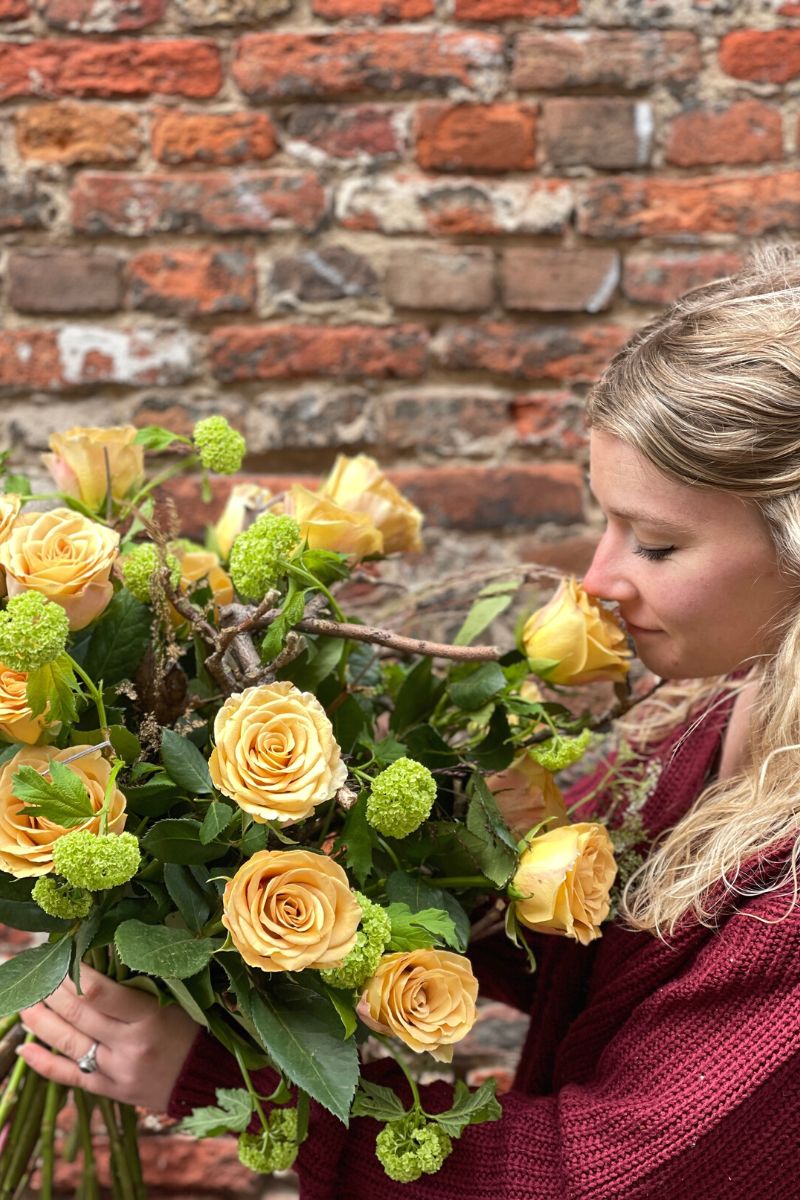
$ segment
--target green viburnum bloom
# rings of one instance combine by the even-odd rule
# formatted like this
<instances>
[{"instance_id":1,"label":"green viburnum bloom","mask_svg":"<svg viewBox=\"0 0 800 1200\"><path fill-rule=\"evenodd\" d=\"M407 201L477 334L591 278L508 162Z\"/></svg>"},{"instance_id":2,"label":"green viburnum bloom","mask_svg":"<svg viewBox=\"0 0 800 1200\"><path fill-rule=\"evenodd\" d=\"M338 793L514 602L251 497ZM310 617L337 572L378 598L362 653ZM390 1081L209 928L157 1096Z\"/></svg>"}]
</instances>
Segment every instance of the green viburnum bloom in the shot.
<instances>
[{"instance_id":1,"label":"green viburnum bloom","mask_svg":"<svg viewBox=\"0 0 800 1200\"><path fill-rule=\"evenodd\" d=\"M246 448L246 442L242 435L232 428L222 415L213 415L197 422L194 427L192 437L200 456L202 465L208 470L221 474L234 474L240 469Z\"/></svg>"},{"instance_id":2,"label":"green viburnum bloom","mask_svg":"<svg viewBox=\"0 0 800 1200\"><path fill-rule=\"evenodd\" d=\"M239 1136L237 1144L239 1158L243 1165L254 1171L267 1174L280 1170L287 1170L293 1165L298 1151L297 1137L298 1125L296 1108L277 1108L267 1118L268 1130L255 1133L244 1133Z\"/></svg>"},{"instance_id":3,"label":"green viburnum bloom","mask_svg":"<svg viewBox=\"0 0 800 1200\"><path fill-rule=\"evenodd\" d=\"M31 673L53 662L65 651L69 629L69 621L64 608L34 591L27 591L9 599L5 610L0 611L0 663L13 670Z\"/></svg>"},{"instance_id":4,"label":"green viburnum bloom","mask_svg":"<svg viewBox=\"0 0 800 1200\"><path fill-rule=\"evenodd\" d=\"M587 749L592 738L592 731L586 728L575 738L554 737L530 747L530 753L537 763L550 772L554 772L566 769L581 758Z\"/></svg>"},{"instance_id":5,"label":"green viburnum bloom","mask_svg":"<svg viewBox=\"0 0 800 1200\"><path fill-rule=\"evenodd\" d=\"M142 543L135 546L120 559L120 565L127 588L136 599L147 604L152 599L151 586L154 575L161 569L161 560L158 549L154 543ZM177 587L181 577L180 561L171 553L166 554L166 564L169 568L173 586Z\"/></svg>"},{"instance_id":6,"label":"green viburnum bloom","mask_svg":"<svg viewBox=\"0 0 800 1200\"><path fill-rule=\"evenodd\" d=\"M252 526L238 535L232 545L229 561L229 571L236 591L245 598L256 601L261 600L266 593L280 579L282 572L281 561L291 556L301 539L300 526L291 516L266 513L257 519Z\"/></svg>"},{"instance_id":7,"label":"green viburnum bloom","mask_svg":"<svg viewBox=\"0 0 800 1200\"><path fill-rule=\"evenodd\" d=\"M90 892L83 888L74 886L66 881L56 879L46 874L37 880L32 890L31 897L44 912L53 917L69 919L83 918L87 916L93 904L93 898Z\"/></svg>"},{"instance_id":8,"label":"green viburnum bloom","mask_svg":"<svg viewBox=\"0 0 800 1200\"><path fill-rule=\"evenodd\" d=\"M403 1117L388 1123L376 1137L376 1155L390 1179L400 1182L412 1182L418 1179L425 1173L435 1174L452 1150L452 1140L435 1122L428 1123L420 1112L413 1110Z\"/></svg>"},{"instance_id":9,"label":"green viburnum bloom","mask_svg":"<svg viewBox=\"0 0 800 1200\"><path fill-rule=\"evenodd\" d=\"M383 952L391 937L391 920L386 911L357 891L353 894L362 910L361 924L356 936L356 944L339 967L321 971L322 978L333 987L341 989L359 989L375 972Z\"/></svg>"},{"instance_id":10,"label":"green viburnum bloom","mask_svg":"<svg viewBox=\"0 0 800 1200\"><path fill-rule=\"evenodd\" d=\"M96 835L89 830L74 830L57 839L53 845L53 863L55 871L75 887L84 888L92 892L106 890L127 882L137 871L141 858L138 841L134 835L130 833Z\"/></svg>"},{"instance_id":11,"label":"green viburnum bloom","mask_svg":"<svg viewBox=\"0 0 800 1200\"><path fill-rule=\"evenodd\" d=\"M423 764L408 758L400 758L395 761L375 778L372 782L366 813L368 822L381 833L396 838L403 838L415 830L429 817L437 792L436 783L430 771Z\"/></svg>"}]
</instances>

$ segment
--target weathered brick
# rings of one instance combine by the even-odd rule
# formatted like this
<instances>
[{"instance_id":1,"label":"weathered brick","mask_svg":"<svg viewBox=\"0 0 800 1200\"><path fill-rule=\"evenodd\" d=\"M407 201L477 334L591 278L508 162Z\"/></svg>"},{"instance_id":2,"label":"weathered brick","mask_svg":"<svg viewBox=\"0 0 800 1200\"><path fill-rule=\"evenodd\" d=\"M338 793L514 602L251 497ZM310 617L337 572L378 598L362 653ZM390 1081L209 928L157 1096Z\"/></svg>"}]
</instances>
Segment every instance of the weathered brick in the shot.
<instances>
[{"instance_id":1,"label":"weathered brick","mask_svg":"<svg viewBox=\"0 0 800 1200\"><path fill-rule=\"evenodd\" d=\"M472 530L511 530L533 529L546 520L564 524L583 520L581 469L577 464L560 462L552 464L492 466L429 467L392 472L392 479L424 513L429 525Z\"/></svg>"},{"instance_id":2,"label":"weathered brick","mask_svg":"<svg viewBox=\"0 0 800 1200\"><path fill-rule=\"evenodd\" d=\"M452 370L485 371L518 379L592 382L597 379L611 357L629 337L630 331L615 325L592 325L584 328L495 322L468 325L450 324L441 331L435 348L440 364Z\"/></svg>"},{"instance_id":3,"label":"weathered brick","mask_svg":"<svg viewBox=\"0 0 800 1200\"><path fill-rule=\"evenodd\" d=\"M270 17L286 12L292 7L292 0L175 0L175 7L181 15L184 25L195 28L209 27L214 28L231 26L256 24L260 26Z\"/></svg>"},{"instance_id":4,"label":"weathered brick","mask_svg":"<svg viewBox=\"0 0 800 1200\"><path fill-rule=\"evenodd\" d=\"M120 307L122 296L119 261L115 256L105 253L90 254L72 250L19 250L10 255L8 267L8 295L10 304L18 311L33 313L61 313L99 311L112 312Z\"/></svg>"},{"instance_id":5,"label":"weathered brick","mask_svg":"<svg viewBox=\"0 0 800 1200\"><path fill-rule=\"evenodd\" d=\"M535 108L530 105L511 103L498 103L490 105L461 104L454 106L431 104L421 106L417 114L416 137L416 159L426 170L461 171L485 173L532 169L535 165L535 139L536 117Z\"/></svg>"},{"instance_id":6,"label":"weathered brick","mask_svg":"<svg viewBox=\"0 0 800 1200\"><path fill-rule=\"evenodd\" d=\"M0 333L0 389L9 392L24 392L33 389L56 391L89 384L163 385L181 383L190 377L194 369L192 342L187 333L178 330L126 329L84 325L63 325L56 329L17 329Z\"/></svg>"},{"instance_id":7,"label":"weathered brick","mask_svg":"<svg viewBox=\"0 0 800 1200\"><path fill-rule=\"evenodd\" d=\"M610 98L593 97L589 98L564 98L548 100L543 104L542 125L547 159L557 166L586 165L604 169L643 167L649 163L653 145L654 119L651 105L645 101Z\"/></svg>"},{"instance_id":8,"label":"weathered brick","mask_svg":"<svg viewBox=\"0 0 800 1200\"><path fill-rule=\"evenodd\" d=\"M135 237L159 232L178 233L204 232L217 233L261 232L300 229L311 232L324 216L326 202L323 188L314 174L300 171L240 172L221 171L212 173L176 175L136 175L117 173L85 172L79 176L71 192L72 222L74 229L91 234L114 233Z\"/></svg>"},{"instance_id":9,"label":"weathered brick","mask_svg":"<svg viewBox=\"0 0 800 1200\"><path fill-rule=\"evenodd\" d=\"M742 7L741 0L583 0L583 17L588 26L601 25L647 28L691 27L701 29L714 17L733 17Z\"/></svg>"},{"instance_id":10,"label":"weathered brick","mask_svg":"<svg viewBox=\"0 0 800 1200\"><path fill-rule=\"evenodd\" d=\"M439 180L404 174L347 180L340 185L336 204L338 221L347 228L395 233L463 234L558 233L564 229L574 207L570 185L561 180L487 181L476 178Z\"/></svg>"},{"instance_id":11,"label":"weathered brick","mask_svg":"<svg viewBox=\"0 0 800 1200\"><path fill-rule=\"evenodd\" d=\"M361 92L393 95L402 91L437 95L464 88L483 96L495 94L499 87L503 68L503 39L496 35L472 32L374 30L323 34L282 33L246 34L239 40L232 71L236 83L249 98L257 102L295 97L319 98Z\"/></svg>"},{"instance_id":12,"label":"weathered brick","mask_svg":"<svg viewBox=\"0 0 800 1200\"><path fill-rule=\"evenodd\" d=\"M16 112L16 133L18 149L23 157L64 164L129 162L137 159L141 146L138 114L121 108L93 105L70 101L24 107Z\"/></svg>"},{"instance_id":13,"label":"weathered brick","mask_svg":"<svg viewBox=\"0 0 800 1200\"><path fill-rule=\"evenodd\" d=\"M702 235L717 232L756 235L800 229L800 172L786 171L762 176L734 177L708 176L682 180L622 177L611 180L590 180L579 207L578 229L586 235L607 238Z\"/></svg>"},{"instance_id":14,"label":"weathered brick","mask_svg":"<svg viewBox=\"0 0 800 1200\"><path fill-rule=\"evenodd\" d=\"M512 87L523 90L559 90L600 85L633 90L663 82L688 82L697 76L702 66L697 35L687 32L636 32L625 30L604 31L599 30L551 33L523 31L517 36L512 75Z\"/></svg>"},{"instance_id":15,"label":"weathered brick","mask_svg":"<svg viewBox=\"0 0 800 1200\"><path fill-rule=\"evenodd\" d=\"M433 0L312 0L312 10L315 15L329 21L344 20L353 20L366 17L382 22L418 21L432 15L435 10Z\"/></svg>"},{"instance_id":16,"label":"weathered brick","mask_svg":"<svg viewBox=\"0 0 800 1200\"><path fill-rule=\"evenodd\" d=\"M325 389L312 385L282 393L271 392L262 398L257 398L248 406L244 430L250 452L254 454L264 454L277 450L344 449L374 445L377 437L376 412L376 399L360 387Z\"/></svg>"},{"instance_id":17,"label":"weathered brick","mask_svg":"<svg viewBox=\"0 0 800 1200\"><path fill-rule=\"evenodd\" d=\"M386 278L386 294L391 303L398 307L460 311L474 311L490 308L494 301L494 255L489 247L455 247L434 245L399 249L392 252Z\"/></svg>"},{"instance_id":18,"label":"weathered brick","mask_svg":"<svg viewBox=\"0 0 800 1200\"><path fill-rule=\"evenodd\" d=\"M193 98L208 98L217 94L222 83L219 49L211 41L192 40L95 42L73 39L51 40L26 43L0 43L0 100L20 96L144 96L152 94L181 95Z\"/></svg>"},{"instance_id":19,"label":"weathered brick","mask_svg":"<svg viewBox=\"0 0 800 1200\"><path fill-rule=\"evenodd\" d=\"M726 73L736 78L768 83L785 83L800 75L800 28L763 31L753 30L741 30L730 33L722 38L719 47L719 64Z\"/></svg>"},{"instance_id":20,"label":"weathered brick","mask_svg":"<svg viewBox=\"0 0 800 1200\"><path fill-rule=\"evenodd\" d=\"M187 250L147 251L132 257L127 266L128 295L131 307L161 313L186 316L207 315L224 312L243 312L253 309L256 295L256 279L253 255L247 251L219 247Z\"/></svg>"},{"instance_id":21,"label":"weathered brick","mask_svg":"<svg viewBox=\"0 0 800 1200\"><path fill-rule=\"evenodd\" d=\"M666 151L666 161L684 167L700 165L757 163L782 159L784 155L781 113L778 109L749 97L724 108L695 110L683 113L671 122Z\"/></svg>"},{"instance_id":22,"label":"weathered brick","mask_svg":"<svg viewBox=\"0 0 800 1200\"><path fill-rule=\"evenodd\" d=\"M614 251L589 247L548 249L516 247L504 250L502 265L502 289L504 306L509 309L548 312L598 312L609 307L614 297L620 276L619 255Z\"/></svg>"},{"instance_id":23,"label":"weathered brick","mask_svg":"<svg viewBox=\"0 0 800 1200\"><path fill-rule=\"evenodd\" d=\"M575 17L580 13L580 0L455 0L455 16L457 20L468 20L492 22L509 19L553 21Z\"/></svg>"},{"instance_id":24,"label":"weathered brick","mask_svg":"<svg viewBox=\"0 0 800 1200\"><path fill-rule=\"evenodd\" d=\"M552 567L565 573L574 574L580 577L586 573L594 555L597 542L596 537L578 535L555 540L544 541L541 537L533 534L520 538L517 542L517 560Z\"/></svg>"},{"instance_id":25,"label":"weathered brick","mask_svg":"<svg viewBox=\"0 0 800 1200\"><path fill-rule=\"evenodd\" d=\"M585 426L584 401L569 391L558 390L548 390L515 395L512 405L512 419L517 441L525 446L565 451L579 451L588 444L588 433Z\"/></svg>"},{"instance_id":26,"label":"weathered brick","mask_svg":"<svg viewBox=\"0 0 800 1200\"><path fill-rule=\"evenodd\" d=\"M513 437L513 428L509 418L510 402L508 394L481 387L460 387L450 386L402 389L380 397L381 444L394 450L422 450L440 455L457 455L484 454L497 448Z\"/></svg>"},{"instance_id":27,"label":"weathered brick","mask_svg":"<svg viewBox=\"0 0 800 1200\"><path fill-rule=\"evenodd\" d=\"M0 0L0 21L14 21L21 20L27 17L30 11L28 0Z\"/></svg>"},{"instance_id":28,"label":"weathered brick","mask_svg":"<svg viewBox=\"0 0 800 1200\"><path fill-rule=\"evenodd\" d=\"M218 114L192 113L168 109L156 112L152 133L152 147L154 156L160 161L169 164L198 163L228 165L267 159L276 152L277 142L273 125L267 114L240 112Z\"/></svg>"},{"instance_id":29,"label":"weathered brick","mask_svg":"<svg viewBox=\"0 0 800 1200\"><path fill-rule=\"evenodd\" d=\"M53 199L35 180L26 177L19 180L8 180L0 170L0 231L11 231L21 229L40 229L50 225L55 215L55 204Z\"/></svg>"},{"instance_id":30,"label":"weathered brick","mask_svg":"<svg viewBox=\"0 0 800 1200\"><path fill-rule=\"evenodd\" d=\"M302 251L292 255L284 255L275 259L268 281L268 289L273 303L280 310L295 309L303 305L325 303L353 299L376 298L379 292L377 275L369 260L344 246L331 245Z\"/></svg>"},{"instance_id":31,"label":"weathered brick","mask_svg":"<svg viewBox=\"0 0 800 1200\"><path fill-rule=\"evenodd\" d=\"M367 104L342 107L307 105L298 107L290 114L287 124L288 139L286 147L293 155L315 162L321 159L350 160L361 160L372 167L398 158L403 154L404 144L402 116L396 110Z\"/></svg>"},{"instance_id":32,"label":"weathered brick","mask_svg":"<svg viewBox=\"0 0 800 1200\"><path fill-rule=\"evenodd\" d=\"M426 366L428 337L423 326L406 324L385 327L355 325L345 326L294 325L253 327L219 327L210 336L210 354L214 376L221 382L233 382L251 379L275 379L314 376L350 378L368 377L383 378L420 376Z\"/></svg>"},{"instance_id":33,"label":"weathered brick","mask_svg":"<svg viewBox=\"0 0 800 1200\"><path fill-rule=\"evenodd\" d=\"M185 388L177 395L163 391L146 394L138 400L126 399L125 419L140 427L155 424L161 425L185 437L190 437L197 421L205 417L216 414L223 415L236 428L242 431L245 427L245 410L247 401L241 397L221 394L218 390L201 392L193 387L189 392Z\"/></svg>"},{"instance_id":34,"label":"weathered brick","mask_svg":"<svg viewBox=\"0 0 800 1200\"><path fill-rule=\"evenodd\" d=\"M109 4L99 3L95 0L45 0L39 7L46 23L53 28L75 32L110 33L122 32L144 28L157 23L164 16L167 0L127 0L121 4Z\"/></svg>"},{"instance_id":35,"label":"weathered brick","mask_svg":"<svg viewBox=\"0 0 800 1200\"><path fill-rule=\"evenodd\" d=\"M623 294L630 300L646 304L666 305L688 290L737 271L742 265L743 255L735 251L702 251L694 253L675 255L643 254L627 256L624 265L622 288Z\"/></svg>"}]
</instances>

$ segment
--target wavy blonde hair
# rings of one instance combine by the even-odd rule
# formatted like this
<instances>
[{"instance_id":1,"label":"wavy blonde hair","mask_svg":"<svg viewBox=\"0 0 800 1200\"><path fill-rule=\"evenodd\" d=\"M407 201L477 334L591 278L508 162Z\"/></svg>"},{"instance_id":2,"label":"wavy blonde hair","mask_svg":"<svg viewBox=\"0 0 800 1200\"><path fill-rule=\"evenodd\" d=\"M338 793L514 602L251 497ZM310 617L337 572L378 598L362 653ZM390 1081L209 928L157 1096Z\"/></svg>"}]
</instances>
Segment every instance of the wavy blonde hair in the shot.
<instances>
[{"instance_id":1,"label":"wavy blonde hair","mask_svg":"<svg viewBox=\"0 0 800 1200\"><path fill-rule=\"evenodd\" d=\"M616 355L588 398L589 425L626 441L666 475L686 485L722 491L744 498L761 513L774 543L781 568L800 585L800 250L776 245L758 248L740 273L690 291L644 328ZM747 679L758 687L751 713L750 762L740 773L706 787L685 817L659 843L626 888L622 911L631 926L665 936L688 914L711 927L724 902L791 885L792 903L797 899L800 850L800 602L774 631L777 648L751 664ZM628 731L646 744L738 684L716 679L666 684L638 718L628 719ZM771 874L748 871L756 861L771 864ZM791 849L776 856L773 851L789 842Z\"/></svg>"}]
</instances>

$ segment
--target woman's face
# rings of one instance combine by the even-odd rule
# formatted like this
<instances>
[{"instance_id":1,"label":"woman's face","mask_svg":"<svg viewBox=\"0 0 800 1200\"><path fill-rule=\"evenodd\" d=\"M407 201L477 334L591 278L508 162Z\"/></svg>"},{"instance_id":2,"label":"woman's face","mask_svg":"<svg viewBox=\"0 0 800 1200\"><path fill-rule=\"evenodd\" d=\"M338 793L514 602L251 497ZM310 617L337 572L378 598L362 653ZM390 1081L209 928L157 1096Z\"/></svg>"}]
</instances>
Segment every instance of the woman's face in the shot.
<instances>
[{"instance_id":1,"label":"woman's face","mask_svg":"<svg viewBox=\"0 0 800 1200\"><path fill-rule=\"evenodd\" d=\"M686 678L728 673L746 660L773 649L776 636L770 631L776 619L797 600L796 586L779 570L776 552L760 512L735 495L690 487L664 476L637 451L617 437L594 430L591 435L591 488L608 522L583 583L588 593L617 602L641 660L653 673L666 678Z\"/></svg>"}]
</instances>

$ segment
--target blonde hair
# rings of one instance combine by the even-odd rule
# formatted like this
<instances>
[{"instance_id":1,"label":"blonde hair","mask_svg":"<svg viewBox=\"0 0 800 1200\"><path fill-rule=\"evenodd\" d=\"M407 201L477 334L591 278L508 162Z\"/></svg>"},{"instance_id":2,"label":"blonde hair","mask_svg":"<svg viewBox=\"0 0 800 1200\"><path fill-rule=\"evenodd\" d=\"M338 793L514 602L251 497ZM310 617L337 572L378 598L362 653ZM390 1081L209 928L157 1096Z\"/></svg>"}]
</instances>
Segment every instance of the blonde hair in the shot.
<instances>
[{"instance_id":1,"label":"blonde hair","mask_svg":"<svg viewBox=\"0 0 800 1200\"><path fill-rule=\"evenodd\" d=\"M616 355L588 398L588 420L592 427L623 439L670 478L687 485L732 493L753 504L762 515L773 540L781 568L800 583L800 252L791 246L758 248L740 273L690 291L644 328ZM791 885L793 900L797 896L800 847L800 604L775 632L778 649L750 664L748 680L757 682L757 696L751 711L750 762L740 773L706 787L690 810L656 847L626 888L622 910L631 926L659 934L671 933L688 913L705 925L713 925L723 902ZM664 687L638 720L639 741L646 744L733 686L726 680L696 680ZM771 876L748 870L789 838L794 846Z\"/></svg>"}]
</instances>

